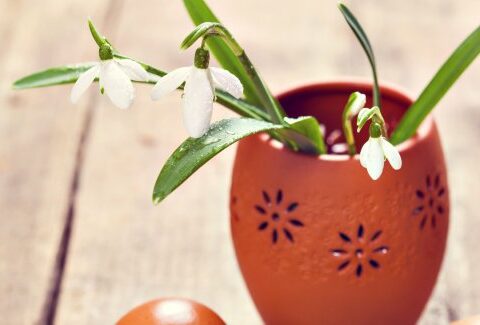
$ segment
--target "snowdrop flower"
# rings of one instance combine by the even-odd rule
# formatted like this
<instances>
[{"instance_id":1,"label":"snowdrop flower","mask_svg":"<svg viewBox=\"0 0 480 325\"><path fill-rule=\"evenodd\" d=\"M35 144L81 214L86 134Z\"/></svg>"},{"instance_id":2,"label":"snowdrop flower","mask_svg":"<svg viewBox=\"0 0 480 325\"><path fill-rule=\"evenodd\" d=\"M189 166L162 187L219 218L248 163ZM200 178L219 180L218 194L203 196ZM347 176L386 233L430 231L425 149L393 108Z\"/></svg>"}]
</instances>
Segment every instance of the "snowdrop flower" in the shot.
<instances>
[{"instance_id":1,"label":"snowdrop flower","mask_svg":"<svg viewBox=\"0 0 480 325\"><path fill-rule=\"evenodd\" d=\"M363 146L360 153L360 162L363 167L366 168L370 176L373 180L377 180L381 175L383 171L385 159L388 160L393 169L398 170L402 167L402 161L400 155L396 148L390 143L380 134L380 128L376 133L378 134L371 135L368 141ZM379 128L381 127L377 124Z\"/></svg>"},{"instance_id":2,"label":"snowdrop flower","mask_svg":"<svg viewBox=\"0 0 480 325\"><path fill-rule=\"evenodd\" d=\"M149 80L149 74L144 70L140 64L132 60L126 59L113 58L94 63L95 65L80 75L71 92L71 101L76 104L81 96L89 87L97 77L99 80L99 85L102 93L104 91L113 103L118 107L124 109L128 108L132 103L135 95L133 86L131 80L140 81L145 81Z\"/></svg>"},{"instance_id":3,"label":"snowdrop flower","mask_svg":"<svg viewBox=\"0 0 480 325\"><path fill-rule=\"evenodd\" d=\"M243 93L243 87L238 78L226 70L212 67L208 67L209 59L209 52L202 48L196 50L195 59L195 64L192 66L179 68L169 73L160 79L154 87L151 93L151 99L157 100L169 93L173 92L185 82L184 92L182 97L183 101L183 113L184 123L187 130L191 137L198 138L205 134L209 127L211 119L214 99L215 97L215 88L226 92L237 98L241 97Z\"/></svg>"}]
</instances>

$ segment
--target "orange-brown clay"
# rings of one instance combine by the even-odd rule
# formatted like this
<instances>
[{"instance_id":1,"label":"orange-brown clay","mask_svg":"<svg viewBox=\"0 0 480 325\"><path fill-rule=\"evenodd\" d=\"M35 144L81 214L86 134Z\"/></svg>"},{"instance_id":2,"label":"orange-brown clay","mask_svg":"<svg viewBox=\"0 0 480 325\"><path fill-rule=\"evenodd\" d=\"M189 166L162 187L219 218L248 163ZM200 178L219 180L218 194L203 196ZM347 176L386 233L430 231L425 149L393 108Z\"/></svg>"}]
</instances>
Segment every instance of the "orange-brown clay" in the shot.
<instances>
[{"instance_id":1,"label":"orange-brown clay","mask_svg":"<svg viewBox=\"0 0 480 325\"><path fill-rule=\"evenodd\" d=\"M449 218L449 202L446 169L438 132L433 120L429 117L421 126L416 136L398 147L404 163L400 171L394 171L387 163L380 179L373 182L356 157L350 158L344 155L326 155L321 158L294 153L269 140L265 135L253 136L241 141L237 150L231 190L231 225L234 244L240 267L252 297L266 324L280 325L329 324L389 324L410 325L417 321L432 291L444 254ZM278 97L290 116L313 115L326 125L327 136L341 127L341 112L351 91L360 91L370 95L371 86L364 83L339 82L313 85L288 92ZM382 109L390 130L397 124L403 112L412 103L409 98L395 89L382 87ZM357 148L366 141L368 129L357 137Z\"/></svg>"},{"instance_id":2,"label":"orange-brown clay","mask_svg":"<svg viewBox=\"0 0 480 325\"><path fill-rule=\"evenodd\" d=\"M166 298L155 300L144 304L133 309L118 321L116 325L225 325L225 323L217 314L207 307L199 303L187 299L179 298Z\"/></svg>"}]
</instances>

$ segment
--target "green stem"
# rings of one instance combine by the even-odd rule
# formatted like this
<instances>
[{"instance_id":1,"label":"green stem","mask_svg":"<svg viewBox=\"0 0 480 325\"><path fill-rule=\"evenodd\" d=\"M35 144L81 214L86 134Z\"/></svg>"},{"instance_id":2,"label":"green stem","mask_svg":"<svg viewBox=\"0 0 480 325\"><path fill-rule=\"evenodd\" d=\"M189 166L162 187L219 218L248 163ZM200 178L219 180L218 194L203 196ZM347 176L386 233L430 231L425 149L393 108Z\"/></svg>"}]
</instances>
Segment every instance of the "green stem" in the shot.
<instances>
[{"instance_id":1,"label":"green stem","mask_svg":"<svg viewBox=\"0 0 480 325\"><path fill-rule=\"evenodd\" d=\"M89 28L92 35L92 36L99 47L101 47L107 43L104 37L103 37L99 34L92 21L89 18L88 22Z\"/></svg>"},{"instance_id":2,"label":"green stem","mask_svg":"<svg viewBox=\"0 0 480 325\"><path fill-rule=\"evenodd\" d=\"M254 86L254 90L259 99L261 104L265 107L266 111L270 114L272 122L283 125L287 125L284 119L286 115L283 109L271 93L263 81L252 63L242 47L236 40L226 27L219 23L206 22L197 26L184 40L181 45L181 49L186 49L193 45L198 40L202 37L202 49L209 37L220 37L230 49L235 56L236 56L243 67L248 77Z\"/></svg>"},{"instance_id":3,"label":"green stem","mask_svg":"<svg viewBox=\"0 0 480 325\"><path fill-rule=\"evenodd\" d=\"M356 150L355 141L352 128L351 121L350 119L344 119L343 122L343 129L346 140L348 147L348 149L349 155L353 156L356 154Z\"/></svg>"},{"instance_id":4,"label":"green stem","mask_svg":"<svg viewBox=\"0 0 480 325\"><path fill-rule=\"evenodd\" d=\"M380 109L379 107L378 112L378 113L374 115L374 116L372 119L373 122L378 124L381 126L382 136L386 138L388 141L388 134L386 124Z\"/></svg>"},{"instance_id":5,"label":"green stem","mask_svg":"<svg viewBox=\"0 0 480 325\"><path fill-rule=\"evenodd\" d=\"M284 118L286 115L283 109L276 99L273 96L257 72L252 63L245 52L244 50L238 57L252 81L258 91L258 95L260 98L261 102L266 108L268 112L271 117L272 122L278 123L284 125L286 125Z\"/></svg>"},{"instance_id":6,"label":"green stem","mask_svg":"<svg viewBox=\"0 0 480 325\"><path fill-rule=\"evenodd\" d=\"M378 106L380 109L381 105L381 95L380 95L378 79L377 75L376 66L374 62L371 64L372 69L374 86L373 91L373 102L374 106Z\"/></svg>"}]
</instances>

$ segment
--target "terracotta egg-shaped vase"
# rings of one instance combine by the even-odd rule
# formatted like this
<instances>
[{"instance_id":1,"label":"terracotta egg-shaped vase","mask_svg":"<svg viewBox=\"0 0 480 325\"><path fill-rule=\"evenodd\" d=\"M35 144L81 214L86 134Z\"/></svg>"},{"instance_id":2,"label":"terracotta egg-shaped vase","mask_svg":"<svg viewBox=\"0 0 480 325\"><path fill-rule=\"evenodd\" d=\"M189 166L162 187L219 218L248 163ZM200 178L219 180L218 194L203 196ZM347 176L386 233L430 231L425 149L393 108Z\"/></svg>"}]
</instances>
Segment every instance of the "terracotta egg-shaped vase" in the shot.
<instances>
[{"instance_id":1,"label":"terracotta egg-shaped vase","mask_svg":"<svg viewBox=\"0 0 480 325\"><path fill-rule=\"evenodd\" d=\"M213 311L202 304L188 299L178 298L165 298L151 301L137 307L129 312L116 323L118 325L225 325L225 322Z\"/></svg>"},{"instance_id":2,"label":"terracotta egg-shaped vase","mask_svg":"<svg viewBox=\"0 0 480 325\"><path fill-rule=\"evenodd\" d=\"M264 134L246 138L239 143L233 171L231 191L231 231L238 261L248 288L258 310L266 324L278 325L343 324L390 324L408 325L416 323L434 287L444 254L449 220L449 197L445 162L437 128L432 118L428 117L419 128L415 136L398 146L403 162L402 168L395 172L386 161L384 170L379 180L373 181L360 163L358 156L351 157L345 154L332 154L313 156L292 152ZM359 91L368 95L367 107L371 107L371 84L358 82L331 82L302 87L282 94L278 98L290 117L313 115L325 126L329 151L336 144L344 142L341 130L341 115L350 93ZM391 132L413 101L401 91L390 87L382 87L382 112ZM356 136L357 153L368 138L368 127Z\"/></svg>"}]
</instances>

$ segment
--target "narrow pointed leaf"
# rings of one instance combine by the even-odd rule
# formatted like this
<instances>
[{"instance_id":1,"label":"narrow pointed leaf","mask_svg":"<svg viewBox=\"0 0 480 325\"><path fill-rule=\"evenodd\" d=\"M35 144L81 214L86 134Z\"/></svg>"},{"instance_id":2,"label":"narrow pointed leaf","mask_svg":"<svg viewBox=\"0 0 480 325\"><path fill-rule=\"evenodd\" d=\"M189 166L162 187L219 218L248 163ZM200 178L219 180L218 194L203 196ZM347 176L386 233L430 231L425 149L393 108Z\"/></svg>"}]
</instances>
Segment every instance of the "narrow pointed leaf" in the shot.
<instances>
[{"instance_id":1,"label":"narrow pointed leaf","mask_svg":"<svg viewBox=\"0 0 480 325\"><path fill-rule=\"evenodd\" d=\"M339 2L338 6L346 21L351 29L354 33L360 43L366 54L372 69L374 85L374 105L380 107L380 92L378 84L377 72L374 54L372 47L368 38L364 30L359 22L350 10L343 4Z\"/></svg>"},{"instance_id":2,"label":"narrow pointed leaf","mask_svg":"<svg viewBox=\"0 0 480 325\"><path fill-rule=\"evenodd\" d=\"M91 68L95 63L91 62L86 63L82 63L78 64L52 68L38 72L22 78L16 81L13 85L14 89L22 89L44 87L56 85L66 84L73 83L78 79L79 75Z\"/></svg>"},{"instance_id":3,"label":"narrow pointed leaf","mask_svg":"<svg viewBox=\"0 0 480 325\"><path fill-rule=\"evenodd\" d=\"M224 41L218 38L208 38L207 44L212 53L223 68L228 70L239 78L243 85L245 97L252 103L257 105L260 104L260 100L256 93L254 85L247 74L240 61L230 48L226 45ZM199 25L205 22L220 23L220 22L211 10L203 0L184 0L184 4L194 24Z\"/></svg>"},{"instance_id":4,"label":"narrow pointed leaf","mask_svg":"<svg viewBox=\"0 0 480 325\"><path fill-rule=\"evenodd\" d=\"M417 129L425 118L441 99L449 89L462 74L466 69L476 58L480 52L480 25L464 40L442 66L417 99L407 111L390 138L392 144L399 144L414 135Z\"/></svg>"},{"instance_id":5,"label":"narrow pointed leaf","mask_svg":"<svg viewBox=\"0 0 480 325\"><path fill-rule=\"evenodd\" d=\"M291 129L286 129L281 131L281 133L288 133L289 137L295 140L296 144L300 146L299 148L302 152L314 154L326 154L326 148L323 136L318 121L314 117L310 116L303 116L298 118L285 118L285 120L289 125ZM291 131L292 128L295 132Z\"/></svg>"},{"instance_id":6,"label":"narrow pointed leaf","mask_svg":"<svg viewBox=\"0 0 480 325\"><path fill-rule=\"evenodd\" d=\"M156 204L160 202L179 186L204 164L223 150L241 139L258 132L269 131L282 128L282 126L263 121L246 118L235 118L233 119L225 119L213 124L205 135L199 138L189 138L179 147L175 151L168 159L161 171L158 177L154 188L153 199Z\"/></svg>"}]
</instances>

